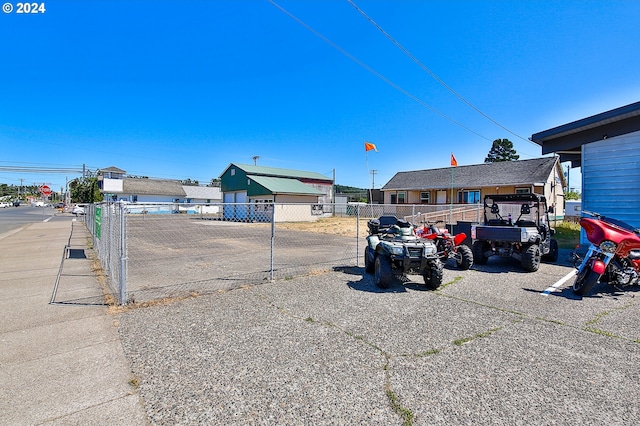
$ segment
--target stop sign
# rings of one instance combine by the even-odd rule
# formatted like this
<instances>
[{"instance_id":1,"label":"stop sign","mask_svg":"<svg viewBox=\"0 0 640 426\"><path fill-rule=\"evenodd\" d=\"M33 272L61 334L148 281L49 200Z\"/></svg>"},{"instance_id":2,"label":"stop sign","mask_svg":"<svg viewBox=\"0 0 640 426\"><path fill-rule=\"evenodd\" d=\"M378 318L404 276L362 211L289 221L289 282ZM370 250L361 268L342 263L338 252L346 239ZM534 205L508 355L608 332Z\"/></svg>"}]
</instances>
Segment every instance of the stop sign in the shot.
<instances>
[{"instance_id":1,"label":"stop sign","mask_svg":"<svg viewBox=\"0 0 640 426\"><path fill-rule=\"evenodd\" d=\"M41 186L40 191L43 196L50 196L52 192L50 188L46 185L42 185L44 186Z\"/></svg>"}]
</instances>

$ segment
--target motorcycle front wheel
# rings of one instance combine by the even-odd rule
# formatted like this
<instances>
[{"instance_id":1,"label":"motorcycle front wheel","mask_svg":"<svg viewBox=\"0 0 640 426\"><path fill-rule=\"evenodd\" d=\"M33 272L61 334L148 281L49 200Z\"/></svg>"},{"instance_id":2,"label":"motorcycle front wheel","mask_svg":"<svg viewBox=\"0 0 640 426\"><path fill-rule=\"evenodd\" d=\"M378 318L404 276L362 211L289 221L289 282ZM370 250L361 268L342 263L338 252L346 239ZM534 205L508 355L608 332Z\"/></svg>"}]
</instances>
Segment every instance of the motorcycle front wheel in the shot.
<instances>
[{"instance_id":1,"label":"motorcycle front wheel","mask_svg":"<svg viewBox=\"0 0 640 426\"><path fill-rule=\"evenodd\" d=\"M577 295L583 296L588 294L593 288L596 284L600 276L600 275L594 272L589 265L584 267L582 271L579 271L574 282L573 287L573 292Z\"/></svg>"}]
</instances>

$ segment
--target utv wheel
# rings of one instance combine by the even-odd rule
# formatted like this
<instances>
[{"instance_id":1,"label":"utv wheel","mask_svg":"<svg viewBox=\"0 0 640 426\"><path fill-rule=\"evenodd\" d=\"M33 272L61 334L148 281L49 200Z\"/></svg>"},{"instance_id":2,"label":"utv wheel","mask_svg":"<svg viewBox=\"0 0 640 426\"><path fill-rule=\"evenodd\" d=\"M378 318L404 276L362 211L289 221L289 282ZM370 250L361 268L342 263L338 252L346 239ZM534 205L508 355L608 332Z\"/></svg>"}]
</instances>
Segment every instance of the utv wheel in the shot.
<instances>
[{"instance_id":1,"label":"utv wheel","mask_svg":"<svg viewBox=\"0 0 640 426\"><path fill-rule=\"evenodd\" d=\"M532 244L526 248L526 251L522 255L521 262L523 268L529 272L536 272L539 268L541 257L539 246L536 244Z\"/></svg>"},{"instance_id":2,"label":"utv wheel","mask_svg":"<svg viewBox=\"0 0 640 426\"><path fill-rule=\"evenodd\" d=\"M472 250L468 246L463 244L456 248L456 254L455 258L457 266L462 270L468 270L473 265L474 257Z\"/></svg>"},{"instance_id":3,"label":"utv wheel","mask_svg":"<svg viewBox=\"0 0 640 426\"><path fill-rule=\"evenodd\" d=\"M387 289L392 279L392 273L390 261L386 256L382 255L377 255L375 261L375 284L380 288Z\"/></svg>"},{"instance_id":4,"label":"utv wheel","mask_svg":"<svg viewBox=\"0 0 640 426\"><path fill-rule=\"evenodd\" d=\"M593 288L596 284L600 276L591 269L591 264L585 266L582 271L578 273L574 282L573 287L573 292L577 295L584 296L588 294Z\"/></svg>"},{"instance_id":5,"label":"utv wheel","mask_svg":"<svg viewBox=\"0 0 640 426\"><path fill-rule=\"evenodd\" d=\"M443 277L443 263L438 259L437 259L431 263L428 268L425 272L423 276L424 281L426 285L429 290L435 290L441 285Z\"/></svg>"},{"instance_id":6,"label":"utv wheel","mask_svg":"<svg viewBox=\"0 0 640 426\"><path fill-rule=\"evenodd\" d=\"M366 247L364 254L364 258L365 272L368 273L373 273L375 267L374 262L370 259L369 254L370 249Z\"/></svg>"},{"instance_id":7,"label":"utv wheel","mask_svg":"<svg viewBox=\"0 0 640 426\"><path fill-rule=\"evenodd\" d=\"M475 241L472 246L472 252L473 260L476 264L481 265L486 265L488 258L485 253L488 249L488 243L481 241Z\"/></svg>"},{"instance_id":8,"label":"utv wheel","mask_svg":"<svg viewBox=\"0 0 640 426\"><path fill-rule=\"evenodd\" d=\"M558 244L557 240L554 239L550 240L550 252L543 256L543 259L546 261L555 263L558 259L558 252L559 254Z\"/></svg>"}]
</instances>

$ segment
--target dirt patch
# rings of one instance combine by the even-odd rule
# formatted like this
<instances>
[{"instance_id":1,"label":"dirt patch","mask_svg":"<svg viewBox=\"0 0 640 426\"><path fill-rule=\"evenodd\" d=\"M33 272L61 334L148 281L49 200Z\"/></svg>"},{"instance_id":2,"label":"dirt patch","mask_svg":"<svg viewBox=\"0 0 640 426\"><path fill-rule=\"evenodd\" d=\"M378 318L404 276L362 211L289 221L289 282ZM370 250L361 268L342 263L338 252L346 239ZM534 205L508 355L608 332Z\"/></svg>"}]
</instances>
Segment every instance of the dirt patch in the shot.
<instances>
[{"instance_id":1,"label":"dirt patch","mask_svg":"<svg viewBox=\"0 0 640 426\"><path fill-rule=\"evenodd\" d=\"M329 218L322 218L314 222L289 222L277 223L276 227L280 229L286 229L324 234L343 236L347 237L356 236L358 223L356 217L333 217ZM359 228L359 236L364 238L368 235L367 228L367 223L368 219L360 219Z\"/></svg>"}]
</instances>

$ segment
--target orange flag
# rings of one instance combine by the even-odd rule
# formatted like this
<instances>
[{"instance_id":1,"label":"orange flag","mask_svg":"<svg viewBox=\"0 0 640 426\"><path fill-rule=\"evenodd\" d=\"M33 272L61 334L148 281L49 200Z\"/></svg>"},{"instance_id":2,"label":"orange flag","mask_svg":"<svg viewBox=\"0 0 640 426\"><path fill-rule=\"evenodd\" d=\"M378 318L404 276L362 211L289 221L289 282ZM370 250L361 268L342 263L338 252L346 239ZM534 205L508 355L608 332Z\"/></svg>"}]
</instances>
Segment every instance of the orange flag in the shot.
<instances>
[{"instance_id":1,"label":"orange flag","mask_svg":"<svg viewBox=\"0 0 640 426\"><path fill-rule=\"evenodd\" d=\"M453 154L452 152L451 154L451 166L455 167L459 166L458 165L457 161Z\"/></svg>"},{"instance_id":2,"label":"orange flag","mask_svg":"<svg viewBox=\"0 0 640 426\"><path fill-rule=\"evenodd\" d=\"M364 144L366 153L367 152L371 150L375 150L377 152L378 152L376 147L375 144L368 142L365 141Z\"/></svg>"}]
</instances>

